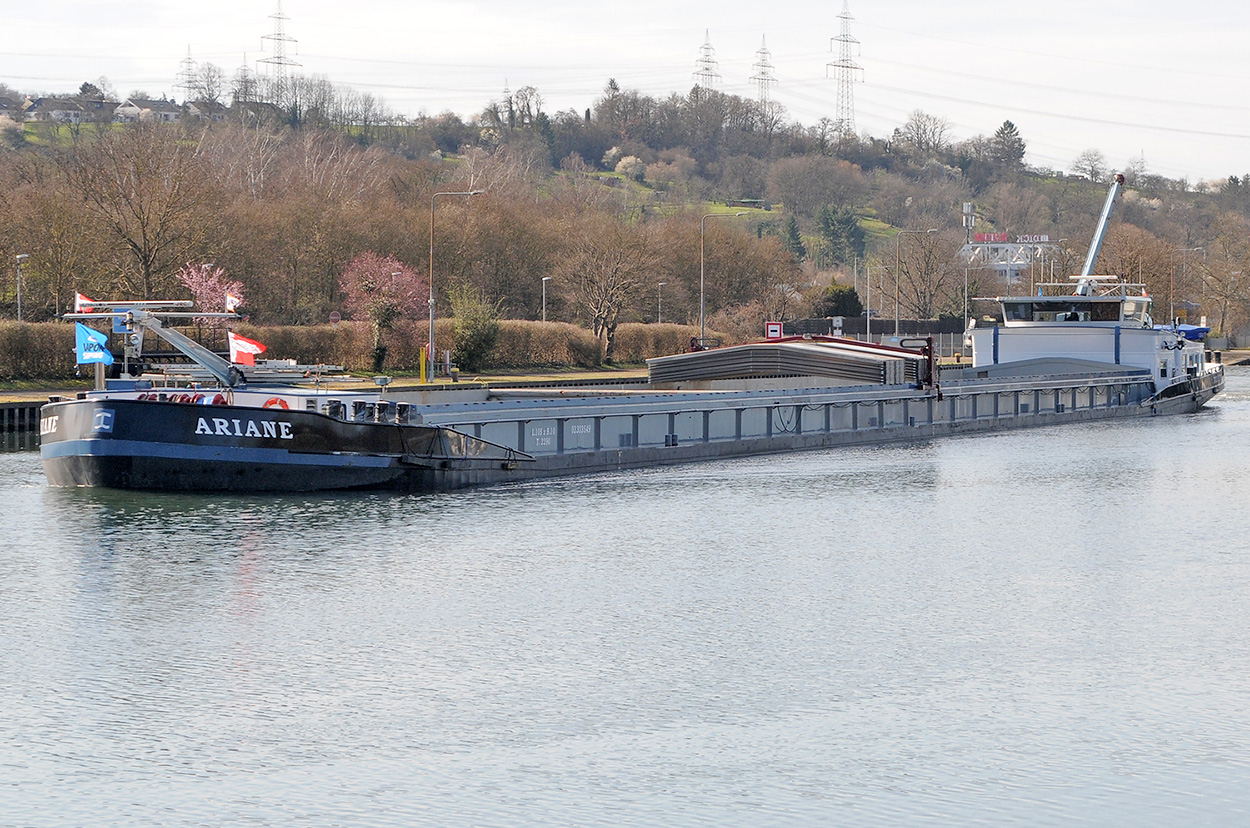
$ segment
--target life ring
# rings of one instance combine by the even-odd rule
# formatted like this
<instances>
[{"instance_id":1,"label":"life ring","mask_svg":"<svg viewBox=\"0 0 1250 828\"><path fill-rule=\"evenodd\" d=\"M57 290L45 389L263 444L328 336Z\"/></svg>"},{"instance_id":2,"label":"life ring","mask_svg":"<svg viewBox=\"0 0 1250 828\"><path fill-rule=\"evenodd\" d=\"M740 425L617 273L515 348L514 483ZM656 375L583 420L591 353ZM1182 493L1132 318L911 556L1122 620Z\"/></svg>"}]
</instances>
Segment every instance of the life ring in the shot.
<instances>
[{"instance_id":1,"label":"life ring","mask_svg":"<svg viewBox=\"0 0 1250 828\"><path fill-rule=\"evenodd\" d=\"M219 393L214 396L211 402L211 405L224 405L229 404L225 396Z\"/></svg>"},{"instance_id":2,"label":"life ring","mask_svg":"<svg viewBox=\"0 0 1250 828\"><path fill-rule=\"evenodd\" d=\"M283 398L273 397L268 400L263 404L263 408L280 408L285 410L289 409L289 405Z\"/></svg>"}]
</instances>

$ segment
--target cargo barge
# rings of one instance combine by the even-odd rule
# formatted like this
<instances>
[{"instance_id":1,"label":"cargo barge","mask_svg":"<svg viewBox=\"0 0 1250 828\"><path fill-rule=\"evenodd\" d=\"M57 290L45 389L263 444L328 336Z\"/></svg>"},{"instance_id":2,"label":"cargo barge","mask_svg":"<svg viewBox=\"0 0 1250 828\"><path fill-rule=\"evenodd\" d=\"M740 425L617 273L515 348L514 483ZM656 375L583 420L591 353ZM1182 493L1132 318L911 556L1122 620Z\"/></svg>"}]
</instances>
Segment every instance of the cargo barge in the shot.
<instances>
[{"instance_id":1,"label":"cargo barge","mask_svg":"<svg viewBox=\"0 0 1250 828\"><path fill-rule=\"evenodd\" d=\"M933 438L944 435L1115 418L1185 413L1197 410L1223 388L1222 365L1208 363L1201 345L1170 331L1150 331L1159 369L1132 363L1131 331L1111 326L1092 338L1080 323L1066 322L1075 354L1002 360L1012 350L1011 327L974 332L972 366L939 370L930 351L887 348L821 337L755 344L651 360L651 380L635 387L518 389L478 387L400 392L353 392L245 383L220 390L140 383L136 387L84 393L81 399L51 401L41 411L41 454L50 485L195 491L290 491L373 488L422 491L775 452ZM1089 359L1095 347L1120 348L1119 362ZM875 370L880 380L869 385L859 376ZM1034 330L1055 348L1050 331Z\"/></svg>"}]
</instances>

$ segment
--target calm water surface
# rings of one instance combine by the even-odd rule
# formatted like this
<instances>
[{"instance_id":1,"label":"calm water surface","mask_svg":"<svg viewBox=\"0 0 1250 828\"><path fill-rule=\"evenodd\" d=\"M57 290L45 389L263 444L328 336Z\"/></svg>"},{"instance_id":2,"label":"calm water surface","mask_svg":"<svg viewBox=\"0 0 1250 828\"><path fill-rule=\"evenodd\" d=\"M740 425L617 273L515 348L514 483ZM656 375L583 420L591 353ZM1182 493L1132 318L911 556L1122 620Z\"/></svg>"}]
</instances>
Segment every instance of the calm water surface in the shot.
<instances>
[{"instance_id":1,"label":"calm water surface","mask_svg":"<svg viewBox=\"0 0 1250 828\"><path fill-rule=\"evenodd\" d=\"M7 518L0 564L0 826L344 826L1237 825L1250 821L1250 371L1233 368L1227 393L1199 415L947 439L930 444L795 454L428 496L209 497L48 489L34 453L0 454L0 507Z\"/></svg>"}]
</instances>

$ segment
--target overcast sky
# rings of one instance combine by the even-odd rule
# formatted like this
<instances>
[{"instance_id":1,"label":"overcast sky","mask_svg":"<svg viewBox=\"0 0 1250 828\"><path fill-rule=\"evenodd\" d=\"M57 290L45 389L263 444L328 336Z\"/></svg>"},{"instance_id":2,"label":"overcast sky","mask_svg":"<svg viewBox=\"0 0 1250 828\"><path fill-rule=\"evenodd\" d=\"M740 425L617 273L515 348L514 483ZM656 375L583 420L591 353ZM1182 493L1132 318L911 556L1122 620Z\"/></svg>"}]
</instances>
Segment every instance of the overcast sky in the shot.
<instances>
[{"instance_id":1,"label":"overcast sky","mask_svg":"<svg viewBox=\"0 0 1250 828\"><path fill-rule=\"evenodd\" d=\"M991 133L1007 118L1015 122L1028 145L1027 163L1066 170L1085 148L1101 149L1113 169L1142 156L1150 172L1195 181L1250 173L1250 5L1223 0L1189 3L1148 0L1053 0L1044 4L952 0L948 2L850 0L851 33L860 45L854 60L864 69L854 90L857 131L885 137L916 109L948 119L953 140ZM300 64L298 71L375 94L399 114L451 112L470 118L506 87L535 86L548 112L591 107L610 77L624 87L659 96L689 91L706 31L718 62L721 91L754 98L753 65L763 42L771 54L774 99L785 106L791 119L808 126L836 114L837 86L825 68L836 56L841 0L679 3L644 0L615 4L565 0L453 2L282 0L288 56ZM167 0L6 2L0 13L0 81L18 90L63 94L104 75L121 96L136 91L182 98L175 85L183 58L218 64L228 75L267 56L263 36L275 31L276 0L215 0L209 4Z\"/></svg>"}]
</instances>

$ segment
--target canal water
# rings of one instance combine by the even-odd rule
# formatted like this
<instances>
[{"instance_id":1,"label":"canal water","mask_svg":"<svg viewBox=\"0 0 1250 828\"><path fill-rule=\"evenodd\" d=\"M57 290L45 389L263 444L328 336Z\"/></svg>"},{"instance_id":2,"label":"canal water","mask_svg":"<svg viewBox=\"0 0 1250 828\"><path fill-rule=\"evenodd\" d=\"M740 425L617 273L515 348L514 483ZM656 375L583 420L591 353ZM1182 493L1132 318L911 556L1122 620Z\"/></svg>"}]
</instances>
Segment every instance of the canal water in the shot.
<instances>
[{"instance_id":1,"label":"canal water","mask_svg":"<svg viewBox=\"0 0 1250 828\"><path fill-rule=\"evenodd\" d=\"M0 503L6 522L0 554L0 826L363 826L1230 825L1250 820L1250 371L1232 369L1227 393L1197 415L981 435L922 444L791 454L427 496L194 496L48 489L34 452L0 454Z\"/></svg>"}]
</instances>

